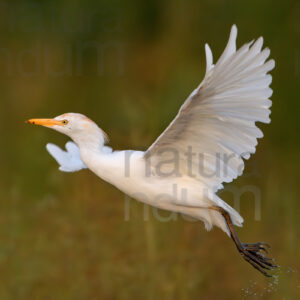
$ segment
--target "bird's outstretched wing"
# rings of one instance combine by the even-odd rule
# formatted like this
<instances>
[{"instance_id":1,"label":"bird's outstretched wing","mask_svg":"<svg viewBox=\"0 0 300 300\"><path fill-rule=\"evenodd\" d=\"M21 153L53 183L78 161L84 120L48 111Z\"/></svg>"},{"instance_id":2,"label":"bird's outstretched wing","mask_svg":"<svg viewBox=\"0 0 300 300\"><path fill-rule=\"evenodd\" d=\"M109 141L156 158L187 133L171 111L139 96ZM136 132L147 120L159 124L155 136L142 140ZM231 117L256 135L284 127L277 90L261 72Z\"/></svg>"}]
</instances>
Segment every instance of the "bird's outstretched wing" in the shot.
<instances>
[{"instance_id":1,"label":"bird's outstretched wing","mask_svg":"<svg viewBox=\"0 0 300 300\"><path fill-rule=\"evenodd\" d=\"M87 168L81 159L79 149L77 145L73 142L68 141L70 142L67 142L65 147L66 151L63 150L59 147L53 144L49 143L45 146L48 151L58 163L60 165L59 170L65 172L73 172L78 171L82 169L86 169Z\"/></svg>"},{"instance_id":2,"label":"bird's outstretched wing","mask_svg":"<svg viewBox=\"0 0 300 300\"><path fill-rule=\"evenodd\" d=\"M263 40L262 36L254 42L246 44L236 51L236 43L237 29L235 25L231 29L229 41L223 53L215 65L213 65L212 53L208 45L205 45L207 66L204 79L198 87L188 98L181 107L177 116L146 152L144 157L151 162L151 169L154 173L158 166L162 167L163 163L179 160L180 164L179 170L181 176L189 175L201 181L208 188L215 191L222 187L222 182L230 182L235 178L242 174L244 166L243 158L248 159L251 153L254 153L258 138L264 136L254 122L270 123L269 117L271 102L268 98L273 94L269 86L273 78L267 73L274 68L274 60L266 61L270 53L268 48L262 50ZM188 152L192 153L189 157Z\"/></svg>"}]
</instances>

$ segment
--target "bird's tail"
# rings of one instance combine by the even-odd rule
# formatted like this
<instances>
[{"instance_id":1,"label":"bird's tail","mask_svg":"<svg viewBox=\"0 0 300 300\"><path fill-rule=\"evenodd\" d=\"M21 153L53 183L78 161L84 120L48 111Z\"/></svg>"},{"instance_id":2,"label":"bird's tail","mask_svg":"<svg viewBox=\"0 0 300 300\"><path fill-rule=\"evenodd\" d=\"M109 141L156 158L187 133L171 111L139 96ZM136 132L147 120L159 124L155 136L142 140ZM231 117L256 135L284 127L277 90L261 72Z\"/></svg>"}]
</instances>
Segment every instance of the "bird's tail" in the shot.
<instances>
[{"instance_id":1,"label":"bird's tail","mask_svg":"<svg viewBox=\"0 0 300 300\"><path fill-rule=\"evenodd\" d=\"M231 235L225 219L219 211L211 209L208 207L197 207L181 206L177 206L171 209L176 211L200 220L204 222L206 230L210 231L215 225L221 229L230 237ZM220 201L214 202L213 205L216 205L222 208L228 212L234 225L241 227L243 222L243 219L238 212L226 203L219 198Z\"/></svg>"}]
</instances>

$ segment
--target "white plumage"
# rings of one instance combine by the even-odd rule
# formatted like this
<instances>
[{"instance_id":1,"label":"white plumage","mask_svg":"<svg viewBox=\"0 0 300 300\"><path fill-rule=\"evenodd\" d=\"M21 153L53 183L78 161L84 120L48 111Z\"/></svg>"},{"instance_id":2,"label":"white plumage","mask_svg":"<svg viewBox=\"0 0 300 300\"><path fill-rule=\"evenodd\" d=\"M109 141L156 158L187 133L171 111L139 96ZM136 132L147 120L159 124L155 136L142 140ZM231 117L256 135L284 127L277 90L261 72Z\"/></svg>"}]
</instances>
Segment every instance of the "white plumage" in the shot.
<instances>
[{"instance_id":1,"label":"white plumage","mask_svg":"<svg viewBox=\"0 0 300 300\"><path fill-rule=\"evenodd\" d=\"M236 50L237 27L233 25L228 43L222 55L214 66L212 53L208 45L205 45L206 59L206 70L204 79L183 104L174 120L146 152L129 150L115 151L103 144L107 141L105 133L92 121L83 115L72 113L64 114L53 119L33 119L28 122L52 128L71 137L76 144L69 142L66 146L67 152L51 144L47 144L47 149L60 165L60 170L70 172L84 168L88 168L100 177L114 185L127 194L138 200L156 207L189 215L202 220L208 230L214 225L218 226L230 236L234 238L235 233L229 223L241 226L244 219L236 211L216 195L224 182L230 182L242 174L244 167L244 159L248 159L255 150L258 138L263 136L261 130L256 126L256 122L269 123L272 90L269 86L273 78L267 73L274 68L274 60L267 60L271 51L267 48L262 50L263 39L260 38L247 44ZM253 250L259 259L260 246L255 250L243 249L245 260L249 256L252 264L259 264L253 257ZM238 240L235 242L238 248L243 246Z\"/></svg>"},{"instance_id":2,"label":"white plumage","mask_svg":"<svg viewBox=\"0 0 300 300\"><path fill-rule=\"evenodd\" d=\"M255 148L257 144L257 139L263 136L262 132L254 123L258 121L266 123L270 122L269 118L271 102L268 98L272 95L272 91L269 87L272 77L266 73L274 68L274 59L264 63L270 52L267 48L261 51L262 43L262 38L258 39L250 49L250 44L245 45L236 52L236 42L237 28L233 25L229 41L225 50L216 65L212 66L212 55L207 44L206 46L207 66L205 78L199 86L183 104L177 116L169 126L147 151L146 156L158 160L164 159L163 154L155 155L163 147L173 147L182 153L181 158L185 159L184 153L189 145L197 152L205 155L204 174L217 173L215 160L219 153L221 163L220 170L228 171L213 177L198 176L197 178L208 187L215 191L222 187L222 182L230 182L242 173L244 166L242 158L249 158L250 154L255 152ZM228 154L232 159L224 161Z\"/></svg>"},{"instance_id":3,"label":"white plumage","mask_svg":"<svg viewBox=\"0 0 300 300\"><path fill-rule=\"evenodd\" d=\"M49 143L48 143L46 147L49 153L50 154L54 157L58 164L60 165L59 170L65 172L74 172L87 168L82 161L80 157L80 151L77 145L70 141L68 142L67 142L65 147L66 151L63 150L59 147L53 144Z\"/></svg>"}]
</instances>

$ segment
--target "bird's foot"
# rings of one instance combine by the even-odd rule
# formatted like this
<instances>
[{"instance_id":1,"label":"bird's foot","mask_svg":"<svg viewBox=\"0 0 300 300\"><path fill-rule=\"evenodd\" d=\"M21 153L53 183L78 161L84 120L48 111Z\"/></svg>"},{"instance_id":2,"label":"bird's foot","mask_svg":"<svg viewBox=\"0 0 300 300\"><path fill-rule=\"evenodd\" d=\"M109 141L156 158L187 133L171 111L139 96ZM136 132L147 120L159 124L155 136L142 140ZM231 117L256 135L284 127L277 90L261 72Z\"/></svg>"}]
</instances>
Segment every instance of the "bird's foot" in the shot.
<instances>
[{"instance_id":1,"label":"bird's foot","mask_svg":"<svg viewBox=\"0 0 300 300\"><path fill-rule=\"evenodd\" d=\"M243 258L255 268L259 271L264 275L268 277L273 277L266 271L279 267L273 263L275 261L274 260L265 256L268 252L268 250L267 249L271 247L266 243L260 242L257 243L250 244L246 243L241 243L239 248L238 249Z\"/></svg>"},{"instance_id":2,"label":"bird's foot","mask_svg":"<svg viewBox=\"0 0 300 300\"><path fill-rule=\"evenodd\" d=\"M242 257L256 269L260 272L267 277L273 277L267 271L272 270L278 266L274 264L274 260L265 255L269 253L267 249L271 247L266 243L260 242L251 244L247 243L241 243L241 242L236 232L231 219L229 213L222 208L217 206L213 206L209 208L218 211L223 216L225 220L231 235L231 237L237 248Z\"/></svg>"}]
</instances>

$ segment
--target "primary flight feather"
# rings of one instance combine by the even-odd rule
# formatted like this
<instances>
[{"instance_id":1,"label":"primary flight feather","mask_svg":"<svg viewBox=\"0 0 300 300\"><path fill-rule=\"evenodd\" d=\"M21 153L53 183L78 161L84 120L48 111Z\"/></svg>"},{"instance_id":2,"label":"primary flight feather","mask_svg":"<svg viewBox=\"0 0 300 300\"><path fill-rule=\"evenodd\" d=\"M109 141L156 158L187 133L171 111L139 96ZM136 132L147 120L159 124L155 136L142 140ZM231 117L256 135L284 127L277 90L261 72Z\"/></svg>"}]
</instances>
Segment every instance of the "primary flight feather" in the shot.
<instances>
[{"instance_id":1,"label":"primary flight feather","mask_svg":"<svg viewBox=\"0 0 300 300\"><path fill-rule=\"evenodd\" d=\"M146 152L133 150L115 151L104 145L108 140L106 134L92 121L83 115L75 113L67 113L52 119L30 119L29 123L46 126L69 136L75 142L68 142L65 151L52 144L47 144L47 149L60 165L60 171L74 172L87 167L100 177L134 198L147 204L163 209L185 214L203 221L209 231L215 224L230 236L244 259L266 276L270 275L265 271L276 267L265 255L267 243L244 244L239 239L233 226L242 226L243 220L239 213L216 195L217 191L222 188L224 182L230 182L242 174L244 167L244 159L248 159L255 150L258 138L263 136L261 130L256 126L256 122L269 123L272 90L269 86L273 78L267 73L274 68L274 60L267 60L270 54L269 48L262 49L264 39L260 38L247 44L236 50L237 27L233 25L228 43L222 55L214 66L212 53L208 45L205 45L206 59L206 70L204 79L183 104L175 118Z\"/></svg>"}]
</instances>

